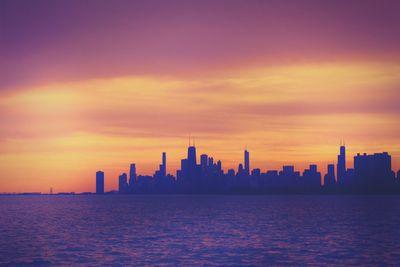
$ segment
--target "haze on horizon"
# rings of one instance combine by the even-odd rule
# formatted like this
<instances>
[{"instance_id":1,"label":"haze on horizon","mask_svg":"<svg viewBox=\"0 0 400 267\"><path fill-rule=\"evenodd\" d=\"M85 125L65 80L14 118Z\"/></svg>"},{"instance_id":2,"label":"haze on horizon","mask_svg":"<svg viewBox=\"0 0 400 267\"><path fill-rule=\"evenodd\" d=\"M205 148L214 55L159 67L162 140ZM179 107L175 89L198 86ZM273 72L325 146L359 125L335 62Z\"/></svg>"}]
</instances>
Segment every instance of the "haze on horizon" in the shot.
<instances>
[{"instance_id":1,"label":"haze on horizon","mask_svg":"<svg viewBox=\"0 0 400 267\"><path fill-rule=\"evenodd\" d=\"M304 1L209 0L201 1L44 1L2 0L0 6L0 192L48 191L51 186L57 191L94 191L94 174L99 168L106 172L106 190L116 189L118 174L128 171L129 163L136 162L138 174L153 174L161 160L161 152L167 151L167 172L174 174L186 152L189 134L195 136L198 154L206 153L221 161L224 169L235 168L242 161L244 147L251 152L251 168L280 169L283 164L293 164L298 171L315 162L324 174L327 163L336 163L340 139L346 139L349 166L355 153L388 151L392 156L393 171L400 169L400 28L400 1L330 1L326 0Z\"/></svg>"}]
</instances>

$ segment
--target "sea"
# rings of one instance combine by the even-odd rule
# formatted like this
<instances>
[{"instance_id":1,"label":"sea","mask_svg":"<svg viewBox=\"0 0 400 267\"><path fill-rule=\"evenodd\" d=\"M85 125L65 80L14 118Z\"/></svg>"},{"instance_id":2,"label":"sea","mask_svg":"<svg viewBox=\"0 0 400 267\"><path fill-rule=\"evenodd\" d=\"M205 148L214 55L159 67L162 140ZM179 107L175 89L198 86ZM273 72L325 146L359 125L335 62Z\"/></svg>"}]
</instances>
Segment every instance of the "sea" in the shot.
<instances>
[{"instance_id":1,"label":"sea","mask_svg":"<svg viewBox=\"0 0 400 267\"><path fill-rule=\"evenodd\" d=\"M400 196L326 195L39 195L35 196L0 196L0 266L282 266L400 266Z\"/></svg>"}]
</instances>

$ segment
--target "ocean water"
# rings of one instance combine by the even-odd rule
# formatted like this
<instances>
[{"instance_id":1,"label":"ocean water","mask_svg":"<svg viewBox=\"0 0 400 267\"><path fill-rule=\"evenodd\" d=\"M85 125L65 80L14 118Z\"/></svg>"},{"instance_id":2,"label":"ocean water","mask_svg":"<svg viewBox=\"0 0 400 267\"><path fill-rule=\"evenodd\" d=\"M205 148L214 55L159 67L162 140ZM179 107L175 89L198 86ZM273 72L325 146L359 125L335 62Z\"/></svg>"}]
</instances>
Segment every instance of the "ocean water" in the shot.
<instances>
[{"instance_id":1,"label":"ocean water","mask_svg":"<svg viewBox=\"0 0 400 267\"><path fill-rule=\"evenodd\" d=\"M121 195L87 196L4 196L0 197L0 265L43 266L59 265L88 266L121 266L130 265L185 266L214 265L237 266L302 265L346 265L369 266L400 265L400 196L259 196L167 195L125 196Z\"/></svg>"}]
</instances>

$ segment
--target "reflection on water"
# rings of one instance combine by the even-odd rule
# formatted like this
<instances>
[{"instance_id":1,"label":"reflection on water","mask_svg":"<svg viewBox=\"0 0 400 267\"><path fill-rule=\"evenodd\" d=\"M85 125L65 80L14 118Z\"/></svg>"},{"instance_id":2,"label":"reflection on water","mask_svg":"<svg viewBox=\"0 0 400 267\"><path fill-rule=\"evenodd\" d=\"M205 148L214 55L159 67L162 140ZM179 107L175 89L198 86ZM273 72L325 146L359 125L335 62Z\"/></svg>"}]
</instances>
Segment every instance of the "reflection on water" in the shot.
<instances>
[{"instance_id":1,"label":"reflection on water","mask_svg":"<svg viewBox=\"0 0 400 267\"><path fill-rule=\"evenodd\" d=\"M282 265L286 264L343 265L369 265L400 264L400 196L212 196L208 195L192 196L116 196L0 196L0 263L7 265L13 264L52 265L177 265Z\"/></svg>"}]
</instances>

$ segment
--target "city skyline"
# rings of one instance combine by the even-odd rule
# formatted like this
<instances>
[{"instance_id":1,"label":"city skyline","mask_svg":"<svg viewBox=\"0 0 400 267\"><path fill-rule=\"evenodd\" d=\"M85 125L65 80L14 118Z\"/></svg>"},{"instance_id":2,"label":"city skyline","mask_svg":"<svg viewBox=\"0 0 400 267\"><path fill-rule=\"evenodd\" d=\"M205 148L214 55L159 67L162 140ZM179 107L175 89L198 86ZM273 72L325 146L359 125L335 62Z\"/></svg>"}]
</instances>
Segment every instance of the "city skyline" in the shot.
<instances>
[{"instance_id":1,"label":"city skyline","mask_svg":"<svg viewBox=\"0 0 400 267\"><path fill-rule=\"evenodd\" d=\"M199 152L211 151L227 168L236 167L246 147L252 154L251 168L277 169L286 164L292 164L303 170L311 163L318 164L325 174L327 164L335 162L337 146L342 138L349 144L348 153L387 151L392 155L393 169L400 169L400 104L400 70L399 1L336 1L322 0L286 1L268 0L136 1L57 1L41 0L35 1L5 0L0 2L0 59L0 102L0 192L48 191L52 187L54 192L89 191L93 190L93 171L102 166L107 174L117 178L125 163L135 159L138 173L152 175L158 164L159 152L168 151L168 173L180 167L179 160L184 157L188 134L195 135ZM105 184L105 190L118 187L116 180Z\"/></svg>"},{"instance_id":2,"label":"city skyline","mask_svg":"<svg viewBox=\"0 0 400 267\"><path fill-rule=\"evenodd\" d=\"M311 164L302 172L293 165L284 165L279 169L273 170L269 169L251 168L250 152L246 148L243 152L243 161L235 168L223 168L223 163L219 160L208 154L197 155L195 143L189 143L187 150L187 157L181 160L180 169L176 169L176 174L167 173L167 153L162 151L162 161L158 169L151 175L138 174L136 170L136 163L130 163L129 173L122 171L118 178L118 189L110 190L109 193L117 192L121 194L150 194L159 193L163 194L178 193L184 194L209 193L215 194L224 193L298 193L400 193L400 169L396 171L392 167L392 157L388 152L372 153L374 154L358 153L353 156L353 166L347 165L346 150L345 142L340 144L339 151L336 164L328 163L325 175L318 168L318 164ZM104 194L105 172L100 170L96 172L95 187L95 194Z\"/></svg>"}]
</instances>

